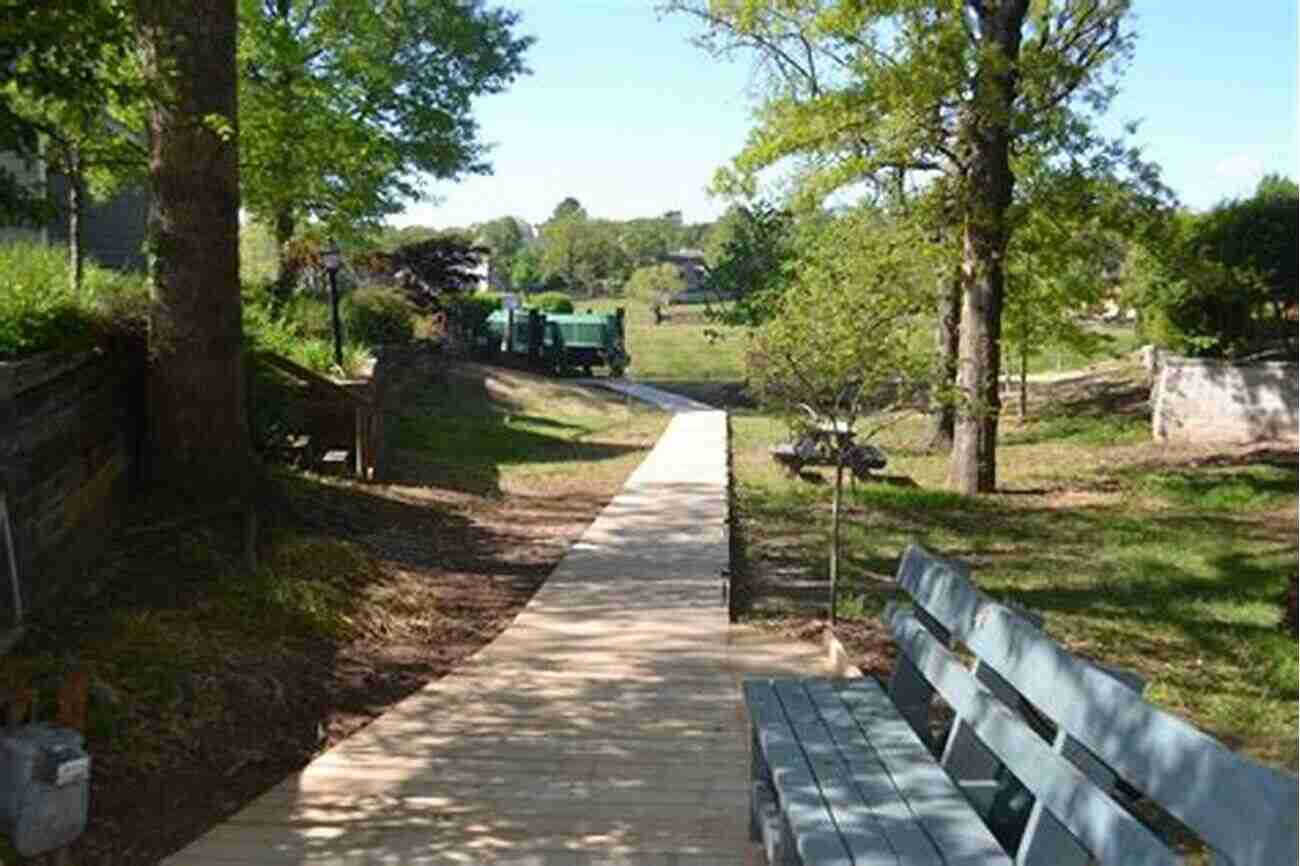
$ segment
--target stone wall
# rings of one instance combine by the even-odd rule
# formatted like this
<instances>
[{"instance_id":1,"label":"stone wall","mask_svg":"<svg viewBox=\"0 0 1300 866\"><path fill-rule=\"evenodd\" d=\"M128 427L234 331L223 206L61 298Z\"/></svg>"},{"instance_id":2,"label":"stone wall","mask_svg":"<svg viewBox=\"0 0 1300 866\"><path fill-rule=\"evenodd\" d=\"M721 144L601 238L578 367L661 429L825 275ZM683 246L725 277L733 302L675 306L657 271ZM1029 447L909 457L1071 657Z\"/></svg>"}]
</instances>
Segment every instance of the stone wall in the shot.
<instances>
[{"instance_id":1,"label":"stone wall","mask_svg":"<svg viewBox=\"0 0 1300 866\"><path fill-rule=\"evenodd\" d=\"M31 611L59 581L73 574L102 551L116 516L127 495L137 452L140 378L130 362L90 351L76 354L50 353L25 361L0 363L0 492L6 497L12 526L24 608ZM14 610L7 561L0 557L0 628L12 622Z\"/></svg>"},{"instance_id":2,"label":"stone wall","mask_svg":"<svg viewBox=\"0 0 1300 866\"><path fill-rule=\"evenodd\" d=\"M1297 436L1298 377L1296 364L1278 362L1246 364L1171 356L1161 356L1152 397L1154 438L1158 441L1206 442L1243 442L1269 438L1293 438Z\"/></svg>"}]
</instances>

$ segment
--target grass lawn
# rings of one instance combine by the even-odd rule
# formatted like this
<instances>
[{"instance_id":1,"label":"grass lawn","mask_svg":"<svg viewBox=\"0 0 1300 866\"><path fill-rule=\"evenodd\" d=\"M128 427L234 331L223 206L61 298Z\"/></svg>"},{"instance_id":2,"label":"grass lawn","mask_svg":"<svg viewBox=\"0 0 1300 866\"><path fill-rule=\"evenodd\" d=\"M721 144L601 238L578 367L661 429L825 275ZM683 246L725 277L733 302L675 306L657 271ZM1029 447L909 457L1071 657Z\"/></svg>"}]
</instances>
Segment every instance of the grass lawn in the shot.
<instances>
[{"instance_id":1,"label":"grass lawn","mask_svg":"<svg viewBox=\"0 0 1300 866\"><path fill-rule=\"evenodd\" d=\"M189 842L283 777L402 698L449 671L504 629L661 433L669 417L594 391L507 370L460 364L440 373L409 371L394 381L386 484L366 484L279 469L269 470L260 498L259 569L250 575L242 564L240 522L223 516L179 523L171 502L137 501L102 560L35 611L21 644L0 659L0 688L34 687L37 719L51 719L55 692L69 672L89 673L88 748L94 759L90 827L70 852L77 864L153 863ZM0 840L0 863L19 862Z\"/></svg>"},{"instance_id":2,"label":"grass lawn","mask_svg":"<svg viewBox=\"0 0 1300 866\"><path fill-rule=\"evenodd\" d=\"M734 395L738 384L744 380L745 333L730 329L711 337L705 332L721 330L707 322L704 305L674 305L667 309L667 320L657 326L647 304L636 300L604 299L589 301L577 299L574 308L582 310L612 311L621 305L627 312L626 326L628 349L633 359L627 375L632 378L707 401Z\"/></svg>"},{"instance_id":3,"label":"grass lawn","mask_svg":"<svg viewBox=\"0 0 1300 866\"><path fill-rule=\"evenodd\" d=\"M1281 597L1297 566L1297 455L1294 446L1217 448L1164 446L1150 442L1145 383L1133 365L1111 363L1083 382L1035 386L1026 424L1009 419L1001 427L998 494L968 499L943 490L948 460L916 449L924 434L922 418L905 418L879 438L889 457L888 482L861 484L848 496L845 573L852 579L842 611L861 621L846 628L858 636L864 667L880 672L886 667L884 630L874 619L893 592L887 582L905 545L913 540L972 564L975 579L986 591L1046 615L1046 631L1082 655L1133 670L1148 678L1147 697L1263 762L1297 769L1297 646L1278 627ZM755 411L733 415L734 462L752 617L800 618L808 611L800 603L823 603L831 483L787 478L771 461L766 449L786 434L780 421Z\"/></svg>"}]
</instances>

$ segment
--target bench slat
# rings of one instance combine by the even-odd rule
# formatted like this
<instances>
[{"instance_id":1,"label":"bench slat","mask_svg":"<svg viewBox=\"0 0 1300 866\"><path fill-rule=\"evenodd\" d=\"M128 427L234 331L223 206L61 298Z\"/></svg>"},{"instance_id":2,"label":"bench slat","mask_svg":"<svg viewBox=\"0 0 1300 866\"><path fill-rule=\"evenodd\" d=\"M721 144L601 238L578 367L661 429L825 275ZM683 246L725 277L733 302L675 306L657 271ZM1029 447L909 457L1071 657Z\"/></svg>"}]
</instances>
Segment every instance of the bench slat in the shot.
<instances>
[{"instance_id":1,"label":"bench slat","mask_svg":"<svg viewBox=\"0 0 1300 866\"><path fill-rule=\"evenodd\" d=\"M937 556L918 544L911 544L906 549L900 562L897 581L927 613L957 640L964 642L974 627L976 615L988 601L987 597L975 587L970 578L969 568L960 561Z\"/></svg>"},{"instance_id":2,"label":"bench slat","mask_svg":"<svg viewBox=\"0 0 1300 866\"><path fill-rule=\"evenodd\" d=\"M921 826L950 864L979 864L983 866L1009 866L1010 861L956 786L938 766L926 747L897 712L877 683L866 679L849 681L840 694L889 776L894 787L902 792Z\"/></svg>"},{"instance_id":3,"label":"bench slat","mask_svg":"<svg viewBox=\"0 0 1300 866\"><path fill-rule=\"evenodd\" d=\"M1264 866L1297 862L1297 813L1299 808L1296 779L1241 757L1180 719L1155 708L1091 664L1077 658L1003 611L991 606L983 612L968 642L973 651L1015 685L1034 705L1050 709L1054 720L1095 755L1202 837L1235 866Z\"/></svg>"},{"instance_id":4,"label":"bench slat","mask_svg":"<svg viewBox=\"0 0 1300 866\"><path fill-rule=\"evenodd\" d=\"M774 682L745 681L744 690L759 747L769 769L781 812L792 833L794 847L804 861L851 866L853 862L827 810L803 747L798 739L787 710L779 699Z\"/></svg>"},{"instance_id":5,"label":"bench slat","mask_svg":"<svg viewBox=\"0 0 1300 866\"><path fill-rule=\"evenodd\" d=\"M1141 823L1093 785L1088 778L1055 751L981 685L972 674L911 615L898 612L890 622L901 651L907 654L966 723L1038 800L1060 820L1100 862L1158 866L1175 866L1179 859ZM1037 632L1013 614L1007 614L1028 632ZM1115 682L1116 689L1131 694L1127 689Z\"/></svg>"},{"instance_id":6,"label":"bench slat","mask_svg":"<svg viewBox=\"0 0 1300 866\"><path fill-rule=\"evenodd\" d=\"M805 684L845 761L846 779L866 807L866 811L850 812L843 817L837 813L836 818L843 832L847 822L856 829L860 822L869 820L902 862L912 866L943 865L944 861L912 811L900 796L878 756L864 740L861 730L833 684L825 680L812 680ZM850 841L849 847L856 861L863 850Z\"/></svg>"}]
</instances>

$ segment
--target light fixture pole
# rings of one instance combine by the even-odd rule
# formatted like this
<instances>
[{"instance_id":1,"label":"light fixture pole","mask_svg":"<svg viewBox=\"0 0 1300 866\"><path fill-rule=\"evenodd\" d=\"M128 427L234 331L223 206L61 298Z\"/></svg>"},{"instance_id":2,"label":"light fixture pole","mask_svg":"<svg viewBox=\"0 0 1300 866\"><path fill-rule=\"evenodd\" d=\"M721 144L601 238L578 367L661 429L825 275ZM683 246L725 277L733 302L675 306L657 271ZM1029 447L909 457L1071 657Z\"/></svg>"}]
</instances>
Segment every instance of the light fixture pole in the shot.
<instances>
[{"instance_id":1,"label":"light fixture pole","mask_svg":"<svg viewBox=\"0 0 1300 866\"><path fill-rule=\"evenodd\" d=\"M342 329L339 311L339 301L337 285L337 275L341 262L340 252L334 240L330 239L327 247L322 253L322 261L328 275L330 288L335 363L341 370L343 366L342 343Z\"/></svg>"}]
</instances>

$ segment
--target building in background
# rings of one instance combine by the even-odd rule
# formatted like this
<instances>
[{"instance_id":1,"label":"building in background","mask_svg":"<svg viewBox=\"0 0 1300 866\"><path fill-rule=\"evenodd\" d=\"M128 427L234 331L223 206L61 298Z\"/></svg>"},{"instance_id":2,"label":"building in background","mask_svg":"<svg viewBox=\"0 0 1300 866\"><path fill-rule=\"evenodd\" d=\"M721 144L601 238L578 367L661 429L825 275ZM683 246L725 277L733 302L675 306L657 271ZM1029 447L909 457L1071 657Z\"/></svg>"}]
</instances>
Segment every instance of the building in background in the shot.
<instances>
[{"instance_id":1,"label":"building in background","mask_svg":"<svg viewBox=\"0 0 1300 866\"><path fill-rule=\"evenodd\" d=\"M142 270L146 267L145 244L149 204L148 192L139 186L125 189L102 202L87 198L82 217L82 238L86 258L100 265L119 270ZM0 226L0 243L24 241L63 245L68 243L67 180L62 174L48 171L40 159L26 159L11 153L0 152L0 168L34 191L41 191L55 204L56 212L46 223L38 226Z\"/></svg>"}]
</instances>

